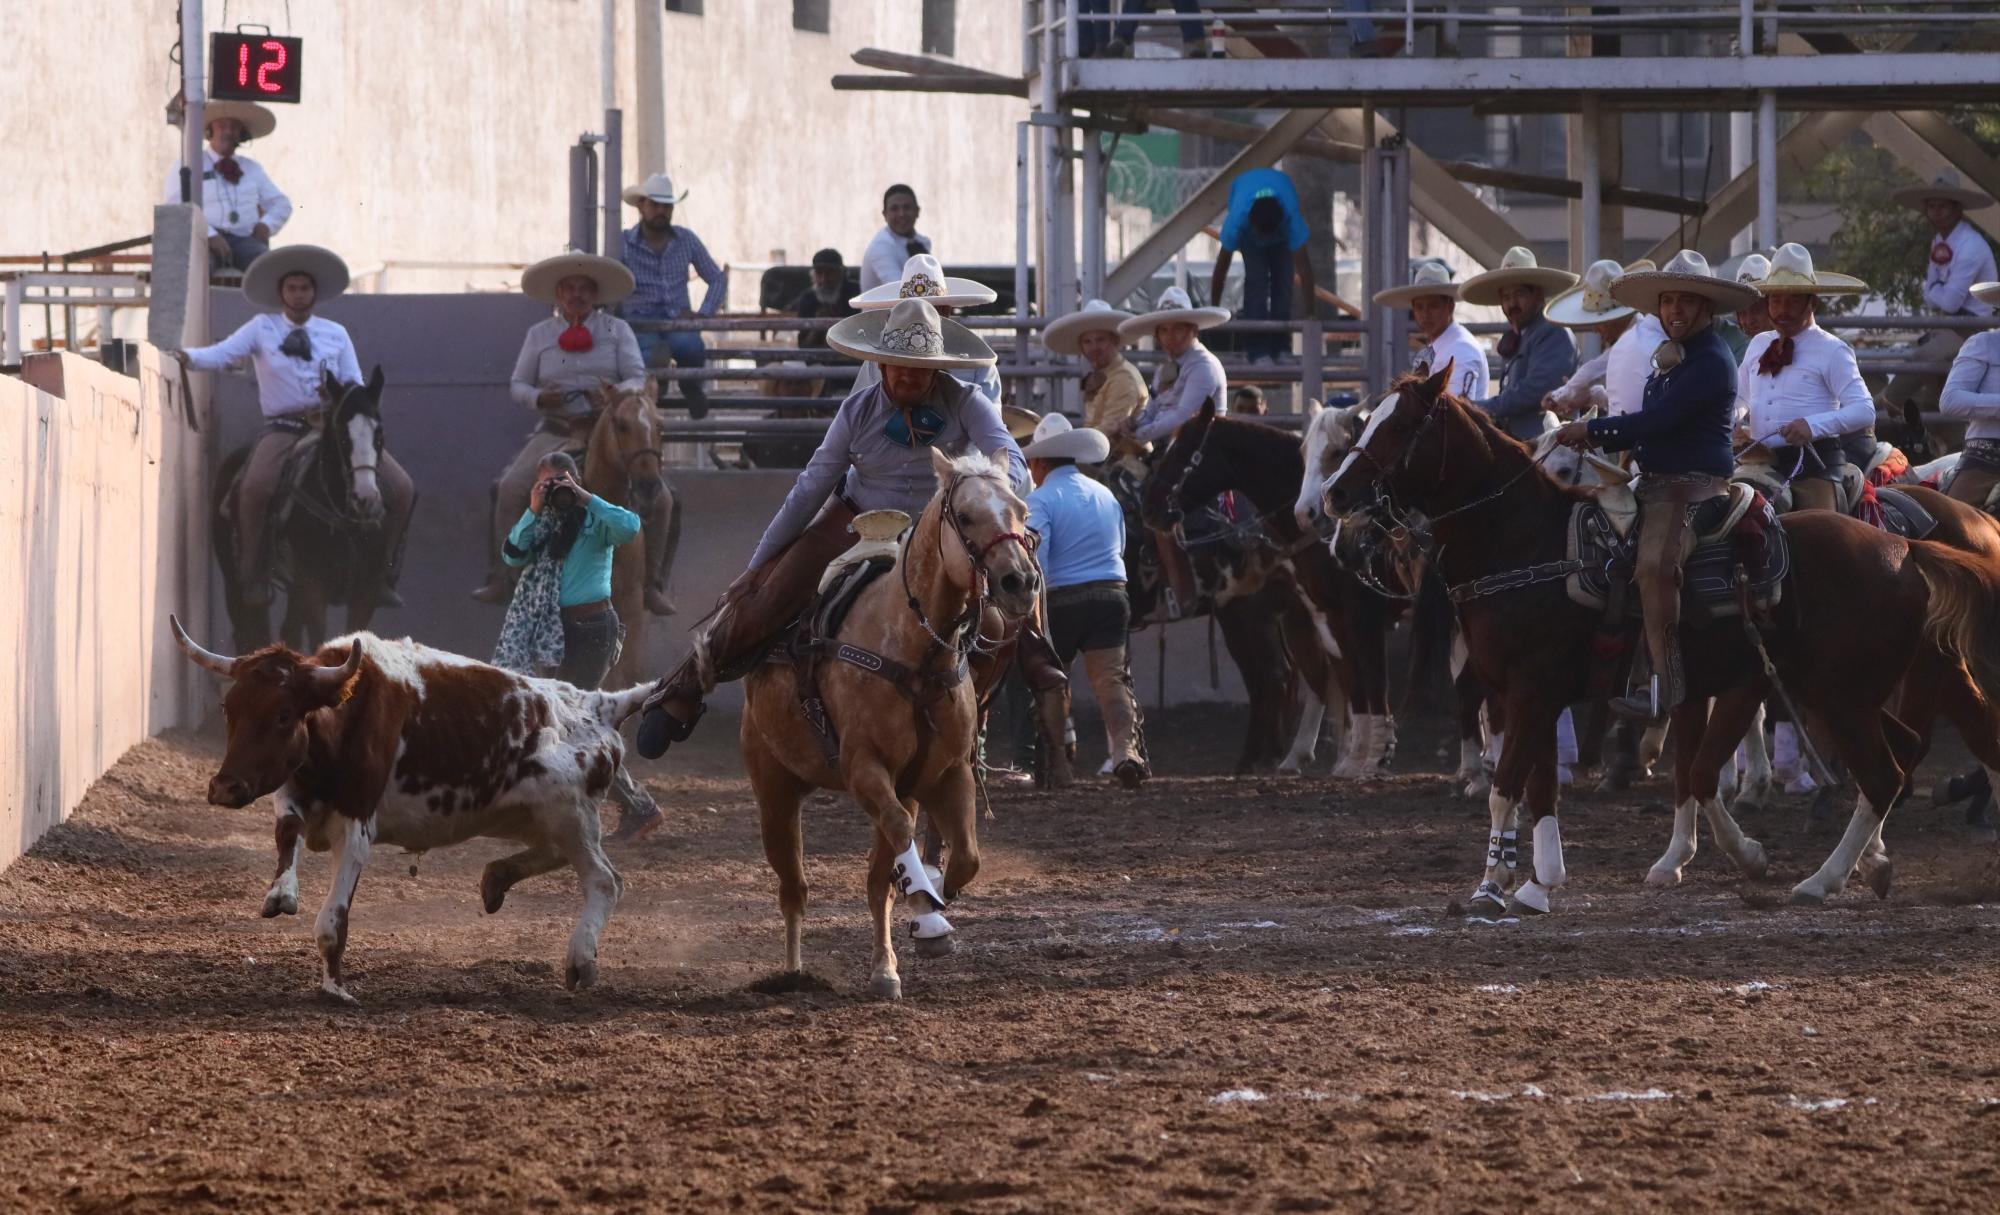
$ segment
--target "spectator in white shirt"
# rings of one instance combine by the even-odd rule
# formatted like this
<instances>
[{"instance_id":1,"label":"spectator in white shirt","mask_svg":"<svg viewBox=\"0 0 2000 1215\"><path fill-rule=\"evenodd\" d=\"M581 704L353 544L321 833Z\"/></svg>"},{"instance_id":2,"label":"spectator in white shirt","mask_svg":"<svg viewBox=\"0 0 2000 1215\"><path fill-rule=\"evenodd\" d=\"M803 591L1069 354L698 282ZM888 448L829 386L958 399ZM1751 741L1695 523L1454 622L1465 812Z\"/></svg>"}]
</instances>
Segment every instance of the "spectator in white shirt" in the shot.
<instances>
[{"instance_id":1,"label":"spectator in white shirt","mask_svg":"<svg viewBox=\"0 0 2000 1215\"><path fill-rule=\"evenodd\" d=\"M175 352L188 369L214 372L249 358L255 370L265 427L251 451L236 492L235 509L242 599L251 607L267 606L271 602L269 520L289 457L300 440L314 429L309 416L326 404L321 388L328 376L343 386L361 383L362 378L352 340L343 325L311 314L316 305L343 292L350 278L344 262L329 250L309 245L291 245L262 257L242 281L244 297L267 311L260 312L219 343ZM383 511L382 547L378 555L384 580L381 604L398 607L393 568L415 500L413 480L385 448L379 452L376 473Z\"/></svg>"},{"instance_id":2,"label":"spectator in white shirt","mask_svg":"<svg viewBox=\"0 0 2000 1215\"><path fill-rule=\"evenodd\" d=\"M1408 308L1413 329L1413 341L1421 344L1414 358L1413 372L1426 377L1450 365L1454 370L1448 390L1469 401L1487 396L1491 377L1486 353L1466 328L1454 319L1458 290L1448 266L1435 259L1425 259L1412 264L1412 283L1375 293L1373 303L1390 308Z\"/></svg>"},{"instance_id":3,"label":"spectator in white shirt","mask_svg":"<svg viewBox=\"0 0 2000 1215\"><path fill-rule=\"evenodd\" d=\"M1964 451L1946 492L1952 497L1982 509L2000 482L2000 328L1973 334L1961 345L1940 398L1941 413L1968 421ZM1968 292L1973 300L1989 307L2000 304L2000 281L1975 284Z\"/></svg>"},{"instance_id":4,"label":"spectator in white shirt","mask_svg":"<svg viewBox=\"0 0 2000 1215\"><path fill-rule=\"evenodd\" d=\"M1994 254L1986 239L1964 216L1965 212L1991 206L1995 201L1980 190L1964 187L1955 171L1943 170L1931 183L1894 190L1892 199L1922 211L1933 228L1921 298L1932 312L1946 316L1990 316L1996 311L1994 305L1971 294L1973 285L1999 279ZM1967 335L1958 331L1935 329L1926 331L1918 342L1912 358L1935 364L1936 371L1925 373L1902 372L1893 377L1882 393L1885 405L1900 416L1904 403L1920 394L1930 398L1940 391L1944 375Z\"/></svg>"},{"instance_id":5,"label":"spectator in white shirt","mask_svg":"<svg viewBox=\"0 0 2000 1215\"><path fill-rule=\"evenodd\" d=\"M1653 354L1667 337L1656 316L1620 304L1610 296L1611 283L1622 274L1654 271L1658 267L1648 258L1624 266L1607 258L1588 266L1579 284L1550 299L1544 314L1551 323L1574 330L1593 329L1604 347L1599 354L1583 363L1564 384L1545 395L1544 407L1567 420L1596 406L1605 417L1640 412Z\"/></svg>"},{"instance_id":6,"label":"spectator in white shirt","mask_svg":"<svg viewBox=\"0 0 2000 1215\"><path fill-rule=\"evenodd\" d=\"M885 190L882 214L886 225L869 241L860 268L860 288L864 293L884 284L899 281L905 261L914 256L932 252L931 239L917 232L915 225L920 214L919 203L912 187L898 183Z\"/></svg>"},{"instance_id":7,"label":"spectator in white shirt","mask_svg":"<svg viewBox=\"0 0 2000 1215\"><path fill-rule=\"evenodd\" d=\"M251 103L216 101L207 103L204 110L206 142L202 155L202 205L206 220L211 269L244 268L268 250L270 241L292 214L292 204L257 161L235 154L239 145L273 132L276 117L265 107ZM182 202L181 167L177 165L169 173L162 201Z\"/></svg>"}]
</instances>

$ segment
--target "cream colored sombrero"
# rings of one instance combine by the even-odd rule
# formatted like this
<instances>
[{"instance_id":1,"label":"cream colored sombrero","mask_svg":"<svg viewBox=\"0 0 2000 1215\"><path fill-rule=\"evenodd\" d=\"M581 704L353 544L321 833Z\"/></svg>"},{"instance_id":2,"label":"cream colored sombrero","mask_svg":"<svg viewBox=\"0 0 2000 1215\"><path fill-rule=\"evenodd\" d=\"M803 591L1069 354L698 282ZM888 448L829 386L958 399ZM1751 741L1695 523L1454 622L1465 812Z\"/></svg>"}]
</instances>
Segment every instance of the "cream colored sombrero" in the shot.
<instances>
[{"instance_id":1,"label":"cream colored sombrero","mask_svg":"<svg viewBox=\"0 0 2000 1215\"><path fill-rule=\"evenodd\" d=\"M527 269L521 277L521 291L532 298L554 304L556 285L566 278L578 275L589 278L597 284L599 306L609 306L625 299L635 290L635 280L628 268L613 259L591 254L571 252L542 260Z\"/></svg>"},{"instance_id":2,"label":"cream colored sombrero","mask_svg":"<svg viewBox=\"0 0 2000 1215\"><path fill-rule=\"evenodd\" d=\"M862 311L838 321L826 332L828 346L858 359L888 365L950 370L989 366L996 362L996 354L979 336L955 321L941 317L925 298L900 299L892 308Z\"/></svg>"},{"instance_id":3,"label":"cream colored sombrero","mask_svg":"<svg viewBox=\"0 0 2000 1215\"><path fill-rule=\"evenodd\" d=\"M670 176L664 173L654 173L637 185L626 188L622 194L623 201L630 206L638 206L642 200L670 206L676 205L687 197L687 192L677 192Z\"/></svg>"},{"instance_id":4,"label":"cream colored sombrero","mask_svg":"<svg viewBox=\"0 0 2000 1215\"><path fill-rule=\"evenodd\" d=\"M1030 440L1043 416L1033 411L1013 404L1002 405L1002 419L1010 435L1017 443L1024 443Z\"/></svg>"},{"instance_id":5,"label":"cream colored sombrero","mask_svg":"<svg viewBox=\"0 0 2000 1215\"><path fill-rule=\"evenodd\" d=\"M1452 281L1452 270L1442 262L1435 259L1425 259L1412 266L1411 282L1405 285L1388 288L1374 294L1371 298L1376 305L1392 308L1408 308L1416 299L1430 296L1440 296L1454 300L1460 299L1460 286Z\"/></svg>"},{"instance_id":6,"label":"cream colored sombrero","mask_svg":"<svg viewBox=\"0 0 2000 1215\"><path fill-rule=\"evenodd\" d=\"M2000 306L2000 282L1987 282L1976 284L1969 289L1969 293L1975 298L1990 305Z\"/></svg>"},{"instance_id":7,"label":"cream colored sombrero","mask_svg":"<svg viewBox=\"0 0 2000 1215\"><path fill-rule=\"evenodd\" d=\"M1714 274L1704 256L1696 250L1682 250L1661 270L1649 270L1624 274L1612 282L1611 294L1614 299L1641 312L1657 315L1659 295L1668 291L1686 292L1703 296L1713 302L1717 312L1734 312L1758 301L1760 295L1752 288Z\"/></svg>"},{"instance_id":8,"label":"cream colored sombrero","mask_svg":"<svg viewBox=\"0 0 2000 1215\"><path fill-rule=\"evenodd\" d=\"M1578 284L1549 300L1543 313L1550 322L1568 328L1586 328L1620 319L1635 313L1636 309L1618 302L1610 294L1611 283L1624 274L1655 270L1657 266L1649 259L1641 259L1623 267L1616 260L1604 259L1590 264Z\"/></svg>"},{"instance_id":9,"label":"cream colored sombrero","mask_svg":"<svg viewBox=\"0 0 2000 1215\"><path fill-rule=\"evenodd\" d=\"M349 283L349 268L338 255L323 247L301 244L276 247L254 259L244 273L240 288L244 296L262 311L276 311L282 308L279 287L285 277L296 272L311 275L316 287L315 309L343 293Z\"/></svg>"},{"instance_id":10,"label":"cream colored sombrero","mask_svg":"<svg viewBox=\"0 0 2000 1215\"><path fill-rule=\"evenodd\" d=\"M1163 291L1155 309L1132 317L1119 325L1119 334L1130 340L1151 336L1157 326L1170 323L1192 324L1199 329L1207 329L1226 322L1231 315L1228 309L1217 307L1194 307L1186 291L1176 285Z\"/></svg>"},{"instance_id":11,"label":"cream colored sombrero","mask_svg":"<svg viewBox=\"0 0 2000 1215\"><path fill-rule=\"evenodd\" d=\"M1080 338L1087 332L1107 332L1118 338L1122 344L1130 340L1120 333L1120 326L1133 318L1133 314L1113 307L1102 299L1093 299L1086 302L1080 310L1052 320L1043 328L1041 341L1044 347L1052 353L1068 355L1079 353Z\"/></svg>"},{"instance_id":12,"label":"cream colored sombrero","mask_svg":"<svg viewBox=\"0 0 2000 1215\"><path fill-rule=\"evenodd\" d=\"M1855 295L1868 293L1868 285L1852 276L1830 272L1816 272L1810 252L1798 243L1787 243L1779 248L1770 260L1768 272L1750 284L1765 296L1797 294L1822 295Z\"/></svg>"},{"instance_id":13,"label":"cream colored sombrero","mask_svg":"<svg viewBox=\"0 0 2000 1215\"><path fill-rule=\"evenodd\" d=\"M1578 276L1565 270L1540 267L1532 250L1517 245L1507 251L1498 267L1467 279L1460 287L1459 299L1475 305L1497 306L1503 289L1515 286L1535 286L1552 293L1569 287L1578 281Z\"/></svg>"},{"instance_id":14,"label":"cream colored sombrero","mask_svg":"<svg viewBox=\"0 0 2000 1215\"><path fill-rule=\"evenodd\" d=\"M912 255L905 263L900 280L881 284L850 299L850 305L861 310L891 308L901 299L922 298L937 306L974 307L992 303L998 297L994 290L974 280L945 275L938 260L931 253Z\"/></svg>"},{"instance_id":15,"label":"cream colored sombrero","mask_svg":"<svg viewBox=\"0 0 2000 1215\"><path fill-rule=\"evenodd\" d=\"M1893 202L1920 209L1928 199L1943 198L1958 202L1967 210L1976 210L1994 204L1994 199L1978 189L1965 186L1957 172L1950 169L1942 169L1929 183L1904 187L1891 192Z\"/></svg>"},{"instance_id":16,"label":"cream colored sombrero","mask_svg":"<svg viewBox=\"0 0 2000 1215\"><path fill-rule=\"evenodd\" d=\"M203 124L222 118L235 119L245 127L244 142L268 136L275 130L276 120L274 112L257 103L223 100L211 100L203 103Z\"/></svg>"},{"instance_id":17,"label":"cream colored sombrero","mask_svg":"<svg viewBox=\"0 0 2000 1215\"><path fill-rule=\"evenodd\" d=\"M1033 434L1033 441L1024 446L1023 453L1027 459L1068 459L1081 463L1100 463L1109 455L1110 441L1101 431L1087 427L1074 427L1064 414L1051 413L1041 419Z\"/></svg>"}]
</instances>

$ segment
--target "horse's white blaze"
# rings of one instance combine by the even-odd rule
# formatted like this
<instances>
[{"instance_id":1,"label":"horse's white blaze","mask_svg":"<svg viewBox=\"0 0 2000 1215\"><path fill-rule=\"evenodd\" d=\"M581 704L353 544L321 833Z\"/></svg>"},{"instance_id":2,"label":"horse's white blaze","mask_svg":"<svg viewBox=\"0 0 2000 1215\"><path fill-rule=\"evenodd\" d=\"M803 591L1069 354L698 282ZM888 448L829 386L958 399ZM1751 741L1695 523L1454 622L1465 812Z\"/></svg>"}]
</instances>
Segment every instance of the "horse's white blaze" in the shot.
<instances>
[{"instance_id":1,"label":"horse's white blaze","mask_svg":"<svg viewBox=\"0 0 2000 1215\"><path fill-rule=\"evenodd\" d=\"M358 413L349 418L346 426L350 444L350 464L353 475L354 493L357 501L365 505L375 503L380 497L376 471L377 455L377 424L375 419L364 414Z\"/></svg>"},{"instance_id":2,"label":"horse's white blaze","mask_svg":"<svg viewBox=\"0 0 2000 1215\"><path fill-rule=\"evenodd\" d=\"M1305 472L1295 504L1295 517L1302 527L1311 527L1322 512L1322 494L1332 430L1341 422L1343 410L1324 410L1313 419L1305 434Z\"/></svg>"},{"instance_id":3,"label":"horse's white blaze","mask_svg":"<svg viewBox=\"0 0 2000 1215\"><path fill-rule=\"evenodd\" d=\"M1366 447L1383 422L1393 414L1400 401L1400 393L1392 393L1377 406L1371 414L1358 440L1349 450L1333 477L1329 481L1336 480L1346 473L1358 454Z\"/></svg>"}]
</instances>

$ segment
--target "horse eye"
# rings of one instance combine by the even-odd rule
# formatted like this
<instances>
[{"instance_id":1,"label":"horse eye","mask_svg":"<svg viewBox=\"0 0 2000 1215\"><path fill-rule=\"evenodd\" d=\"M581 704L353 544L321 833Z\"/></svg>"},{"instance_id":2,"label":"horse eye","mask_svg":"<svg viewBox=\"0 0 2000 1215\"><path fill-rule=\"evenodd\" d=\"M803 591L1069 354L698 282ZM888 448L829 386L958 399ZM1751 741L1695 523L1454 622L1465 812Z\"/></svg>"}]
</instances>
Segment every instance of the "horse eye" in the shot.
<instances>
[{"instance_id":1,"label":"horse eye","mask_svg":"<svg viewBox=\"0 0 2000 1215\"><path fill-rule=\"evenodd\" d=\"M967 512L960 512L958 515L958 521L963 526L970 526L973 521L971 515Z\"/></svg>"}]
</instances>

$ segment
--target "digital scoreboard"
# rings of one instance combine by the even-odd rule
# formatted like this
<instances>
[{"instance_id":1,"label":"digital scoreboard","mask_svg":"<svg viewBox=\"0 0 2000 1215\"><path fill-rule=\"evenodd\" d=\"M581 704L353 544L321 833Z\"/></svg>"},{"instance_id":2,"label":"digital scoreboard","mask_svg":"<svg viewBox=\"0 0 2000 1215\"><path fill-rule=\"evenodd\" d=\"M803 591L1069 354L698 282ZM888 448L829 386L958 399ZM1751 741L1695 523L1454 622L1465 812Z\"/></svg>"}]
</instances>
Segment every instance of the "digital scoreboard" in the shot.
<instances>
[{"instance_id":1,"label":"digital scoreboard","mask_svg":"<svg viewBox=\"0 0 2000 1215\"><path fill-rule=\"evenodd\" d=\"M209 97L221 100L298 103L301 95L301 38L273 36L267 33L215 33L211 34Z\"/></svg>"}]
</instances>

